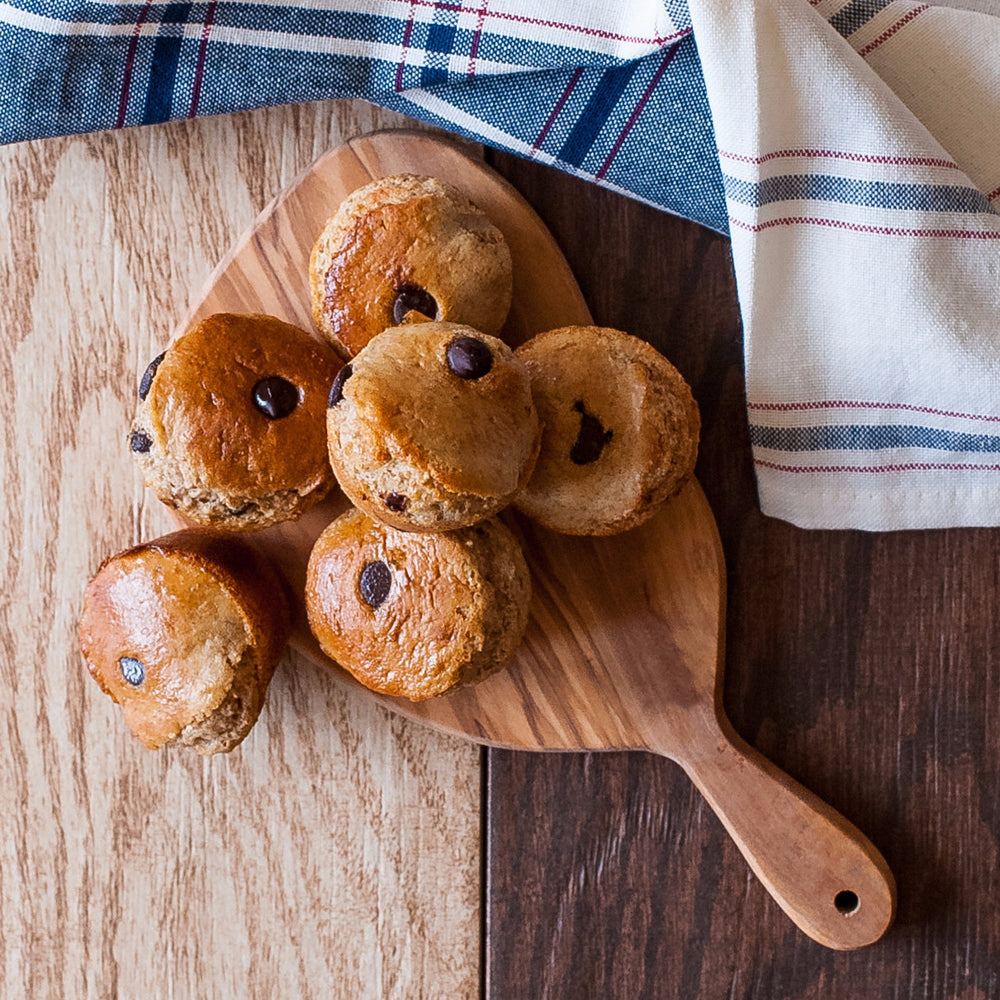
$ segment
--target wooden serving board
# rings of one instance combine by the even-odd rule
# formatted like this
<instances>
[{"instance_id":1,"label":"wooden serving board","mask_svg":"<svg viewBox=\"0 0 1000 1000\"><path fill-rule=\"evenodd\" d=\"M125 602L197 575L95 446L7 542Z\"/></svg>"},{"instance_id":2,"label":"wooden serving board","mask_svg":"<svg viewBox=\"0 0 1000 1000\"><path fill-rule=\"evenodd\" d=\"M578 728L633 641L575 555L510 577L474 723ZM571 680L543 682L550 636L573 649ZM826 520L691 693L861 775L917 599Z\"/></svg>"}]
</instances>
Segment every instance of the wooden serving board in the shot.
<instances>
[{"instance_id":1,"label":"wooden serving board","mask_svg":"<svg viewBox=\"0 0 1000 1000\"><path fill-rule=\"evenodd\" d=\"M722 551L712 513L698 484L692 481L645 526L609 539L582 539L556 535L524 521L515 521L532 571L534 594L528 631L511 665L481 683L419 704L364 692L397 712L449 733L491 745L538 750L648 749L677 760L697 784L769 891L802 930L830 948L855 948L878 939L891 922L895 904L893 879L880 854L850 823L773 766L737 736L723 714L720 696L725 593ZM509 184L454 145L419 133L389 132L360 137L327 153L275 200L212 275L204 293L175 331L180 334L196 319L217 311L264 312L311 329L307 262L315 238L345 195L375 178L406 172L433 175L462 189L504 232L514 260L514 302L503 336L513 345L549 328L591 322L590 312L560 251L538 216ZM307 559L316 536L347 504L338 494L295 522L258 532L251 540L278 562L296 593L303 593ZM302 607L293 643L304 655L326 666L333 681L365 690L321 653L307 629Z\"/></svg>"},{"instance_id":2,"label":"wooden serving board","mask_svg":"<svg viewBox=\"0 0 1000 1000\"><path fill-rule=\"evenodd\" d=\"M420 133L392 131L356 138L321 157L266 208L245 238L220 263L174 335L179 335L200 318L219 311L266 312L313 331L307 265L314 240L345 195L375 178L406 172L434 175L464 191L503 231L515 262L512 309L501 336L513 346L553 327L594 321L558 245L536 213L511 185L455 145ZM524 643L512 666L478 685L420 704L371 694L393 710L440 730L497 746L550 750L641 748L649 744L618 699L605 703L602 715L587 721L594 693L611 682L615 663L634 662L630 648L643 637L612 627L612 615L599 607L605 582L595 578L591 606L588 610L581 570L602 567L616 541L595 542L563 537L524 522L508 521L522 536L534 576L534 611ZM722 555L713 518L698 484L692 483L653 524L628 535L623 548L674 552L659 568L675 580L670 589L674 606L663 609L664 622L698 621L691 656L716 663L721 623ZM338 492L295 523L276 526L251 537L279 564L298 595L303 592L308 555L321 530L348 505ZM309 631L301 609L292 645L312 659L330 666L337 681L365 690L323 655ZM597 620L610 644L604 651L594 646L587 619ZM572 691L553 686L553 678L573 677ZM664 634L645 637L654 649L664 644ZM668 671L656 670L656 676L675 682Z\"/></svg>"}]
</instances>

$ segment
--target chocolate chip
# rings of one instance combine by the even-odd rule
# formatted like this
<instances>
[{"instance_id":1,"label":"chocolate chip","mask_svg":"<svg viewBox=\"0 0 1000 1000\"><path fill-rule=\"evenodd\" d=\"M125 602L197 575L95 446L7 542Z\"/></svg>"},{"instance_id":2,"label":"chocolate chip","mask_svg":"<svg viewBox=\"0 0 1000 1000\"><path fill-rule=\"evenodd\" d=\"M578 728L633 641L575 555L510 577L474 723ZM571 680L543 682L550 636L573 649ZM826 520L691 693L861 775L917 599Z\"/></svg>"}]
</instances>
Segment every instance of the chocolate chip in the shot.
<instances>
[{"instance_id":1,"label":"chocolate chip","mask_svg":"<svg viewBox=\"0 0 1000 1000\"><path fill-rule=\"evenodd\" d=\"M404 512L408 506L409 502L407 497L403 495L393 492L391 492L383 496L383 502L388 509L394 512Z\"/></svg>"},{"instance_id":2,"label":"chocolate chip","mask_svg":"<svg viewBox=\"0 0 1000 1000\"><path fill-rule=\"evenodd\" d=\"M328 399L328 409L336 406L341 400L343 396L343 389L344 385L353 372L352 365L348 363L341 368L334 380L331 387Z\"/></svg>"},{"instance_id":3,"label":"chocolate chip","mask_svg":"<svg viewBox=\"0 0 1000 1000\"><path fill-rule=\"evenodd\" d=\"M492 369L493 357L488 346L477 338L462 336L451 341L446 350L446 355L448 366L452 373L465 380L474 380L484 376Z\"/></svg>"},{"instance_id":4,"label":"chocolate chip","mask_svg":"<svg viewBox=\"0 0 1000 1000\"><path fill-rule=\"evenodd\" d=\"M144 430L136 429L130 433L130 448L132 452L141 453L145 453L149 451L152 445L152 439Z\"/></svg>"},{"instance_id":5,"label":"chocolate chip","mask_svg":"<svg viewBox=\"0 0 1000 1000\"><path fill-rule=\"evenodd\" d=\"M133 657L127 656L121 656L118 661L118 665L124 679L130 684L134 686L138 686L142 684L145 678L145 668L143 663L139 660Z\"/></svg>"},{"instance_id":6,"label":"chocolate chip","mask_svg":"<svg viewBox=\"0 0 1000 1000\"><path fill-rule=\"evenodd\" d=\"M384 561L374 561L366 564L360 574L359 587L362 599L373 609L377 609L386 599L390 591L392 580L391 570Z\"/></svg>"},{"instance_id":7,"label":"chocolate chip","mask_svg":"<svg viewBox=\"0 0 1000 1000\"><path fill-rule=\"evenodd\" d=\"M260 380L253 386L252 397L254 405L266 418L274 420L288 416L298 405L300 400L299 389L281 376L271 375Z\"/></svg>"},{"instance_id":8,"label":"chocolate chip","mask_svg":"<svg viewBox=\"0 0 1000 1000\"><path fill-rule=\"evenodd\" d=\"M577 439L570 451L570 458L573 463L579 465L585 465L596 461L600 456L605 446L611 439L613 434L612 430L605 430L599 419L586 411L583 402L578 400L574 405L574 409L581 414L581 424Z\"/></svg>"},{"instance_id":9,"label":"chocolate chip","mask_svg":"<svg viewBox=\"0 0 1000 1000\"><path fill-rule=\"evenodd\" d=\"M140 381L138 394L140 401L145 401L151 387L152 382L157 370L165 355L164 351L149 363Z\"/></svg>"},{"instance_id":10,"label":"chocolate chip","mask_svg":"<svg viewBox=\"0 0 1000 1000\"><path fill-rule=\"evenodd\" d=\"M435 299L422 287L412 284L401 285L396 290L396 297L393 304L393 319L397 325L402 324L407 314L412 311L418 312L432 320L436 319L438 308Z\"/></svg>"}]
</instances>

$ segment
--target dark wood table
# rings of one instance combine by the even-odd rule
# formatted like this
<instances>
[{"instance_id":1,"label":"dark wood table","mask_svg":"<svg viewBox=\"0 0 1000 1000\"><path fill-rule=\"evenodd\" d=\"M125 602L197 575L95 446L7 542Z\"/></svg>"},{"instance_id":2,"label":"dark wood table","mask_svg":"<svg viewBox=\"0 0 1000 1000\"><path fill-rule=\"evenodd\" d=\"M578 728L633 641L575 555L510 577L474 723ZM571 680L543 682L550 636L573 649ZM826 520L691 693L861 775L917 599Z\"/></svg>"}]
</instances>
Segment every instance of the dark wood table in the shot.
<instances>
[{"instance_id":1,"label":"dark wood table","mask_svg":"<svg viewBox=\"0 0 1000 1000\"><path fill-rule=\"evenodd\" d=\"M645 998L908 998L983 1000L1000 996L1000 915L997 859L1000 822L1000 728L991 721L1000 695L1000 630L994 610L1000 566L1000 531L944 530L871 534L855 531L806 531L760 514L744 402L742 335L729 243L718 234L535 164L490 151L487 159L520 189L543 217L566 253L597 321L647 338L672 359L693 386L705 422L697 473L717 518L727 560L728 596L724 705L737 730L773 761L857 824L883 853L898 880L898 918L881 942L855 952L831 952L802 935L771 900L679 767L647 754L543 755L490 750L485 753L485 996L490 1000L520 997L601 1000Z\"/></svg>"}]
</instances>

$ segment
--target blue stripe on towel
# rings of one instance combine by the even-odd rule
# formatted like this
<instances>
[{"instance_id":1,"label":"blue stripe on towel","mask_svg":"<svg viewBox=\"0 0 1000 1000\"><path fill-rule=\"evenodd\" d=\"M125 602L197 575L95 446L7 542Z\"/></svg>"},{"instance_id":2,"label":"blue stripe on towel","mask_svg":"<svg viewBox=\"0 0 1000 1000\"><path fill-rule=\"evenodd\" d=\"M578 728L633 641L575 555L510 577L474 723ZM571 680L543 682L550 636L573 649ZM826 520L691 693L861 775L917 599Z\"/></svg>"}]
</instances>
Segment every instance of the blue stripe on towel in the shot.
<instances>
[{"instance_id":1,"label":"blue stripe on towel","mask_svg":"<svg viewBox=\"0 0 1000 1000\"><path fill-rule=\"evenodd\" d=\"M750 425L751 443L756 447L792 452L834 450L878 450L916 448L955 452L978 453L1000 453L1000 436L957 432L916 425L845 425L782 427Z\"/></svg>"},{"instance_id":2,"label":"blue stripe on towel","mask_svg":"<svg viewBox=\"0 0 1000 1000\"><path fill-rule=\"evenodd\" d=\"M997 214L988 200L979 190L965 186L866 181L826 174L793 174L765 178L755 183L724 174L725 195L732 201L753 207L794 200L808 200L860 205L880 209L893 209L932 212L979 213Z\"/></svg>"}]
</instances>

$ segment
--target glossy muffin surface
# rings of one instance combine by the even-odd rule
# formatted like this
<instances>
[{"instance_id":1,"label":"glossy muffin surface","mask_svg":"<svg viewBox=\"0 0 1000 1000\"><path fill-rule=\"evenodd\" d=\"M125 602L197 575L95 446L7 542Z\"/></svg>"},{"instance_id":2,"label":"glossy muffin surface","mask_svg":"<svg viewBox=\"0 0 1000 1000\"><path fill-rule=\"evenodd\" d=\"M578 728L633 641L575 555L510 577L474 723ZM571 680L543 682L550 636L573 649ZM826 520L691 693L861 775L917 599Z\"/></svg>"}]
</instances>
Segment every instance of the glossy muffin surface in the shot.
<instances>
[{"instance_id":1,"label":"glossy muffin surface","mask_svg":"<svg viewBox=\"0 0 1000 1000\"><path fill-rule=\"evenodd\" d=\"M423 319L465 323L493 336L499 333L509 311L512 294L512 262L504 237L483 212L456 188L429 177L408 174L379 179L357 190L345 199L316 241L310 260L310 282L314 320L320 332L346 357L353 357L375 336L390 327L400 325L411 312Z\"/></svg>"},{"instance_id":2,"label":"glossy muffin surface","mask_svg":"<svg viewBox=\"0 0 1000 1000\"><path fill-rule=\"evenodd\" d=\"M523 554L512 533L496 518L462 530L440 534L400 532L353 509L334 521L317 540L309 561L305 596L310 626L325 653L371 690L417 701L441 694L458 685L477 682L506 663L524 634L530 597L530 578Z\"/></svg>"},{"instance_id":3,"label":"glossy muffin surface","mask_svg":"<svg viewBox=\"0 0 1000 1000\"><path fill-rule=\"evenodd\" d=\"M343 369L331 393L327 415L329 457L339 484L354 504L371 516L403 530L442 531L467 526L498 512L515 498L530 475L538 449L539 428L526 367L505 344L474 329L455 324L427 323L393 328L380 335Z\"/></svg>"},{"instance_id":4,"label":"glossy muffin surface","mask_svg":"<svg viewBox=\"0 0 1000 1000\"><path fill-rule=\"evenodd\" d=\"M247 735L259 715L271 677L287 641L291 617L287 590L273 568L243 542L193 527L132 548L106 559L86 588L79 628L80 645L89 671L102 690L121 706L128 727L143 744L153 749L177 742L206 754L231 750Z\"/></svg>"},{"instance_id":5,"label":"glossy muffin surface","mask_svg":"<svg viewBox=\"0 0 1000 1000\"><path fill-rule=\"evenodd\" d=\"M194 325L149 366L140 384L138 408L129 439L130 450L141 467L145 481L159 499L196 523L233 531L253 529L297 517L326 494L334 482L326 451L324 414L329 388L342 364L332 350L302 330L268 315L215 314Z\"/></svg>"}]
</instances>

